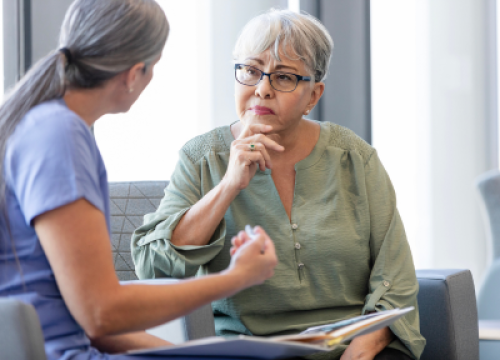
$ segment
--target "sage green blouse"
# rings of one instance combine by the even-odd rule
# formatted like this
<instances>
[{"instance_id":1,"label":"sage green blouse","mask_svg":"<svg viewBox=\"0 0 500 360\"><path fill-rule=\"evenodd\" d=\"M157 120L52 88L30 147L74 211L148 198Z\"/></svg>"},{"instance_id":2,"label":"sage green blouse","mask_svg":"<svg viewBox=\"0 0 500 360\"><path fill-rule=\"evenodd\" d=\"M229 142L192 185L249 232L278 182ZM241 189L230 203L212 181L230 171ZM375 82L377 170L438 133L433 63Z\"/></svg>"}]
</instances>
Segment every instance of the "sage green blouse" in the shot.
<instances>
[{"instance_id":1,"label":"sage green blouse","mask_svg":"<svg viewBox=\"0 0 500 360\"><path fill-rule=\"evenodd\" d=\"M295 189L290 221L284 209L269 170L257 172L247 188L242 190L230 206L207 246L174 246L169 240L174 229L185 212L220 182L227 169L231 143L234 139L229 126L221 127L193 139L182 148L179 161L157 212L144 216L144 224L133 233L131 248L137 274L141 279L166 277L183 278L217 272L227 268L230 262L230 239L248 224L262 226L274 241L279 261L274 276L263 284L243 291L230 298L220 300L212 303L217 335L243 334L264 336L297 332L311 326L329 323L359 315L365 312L415 306L415 310L393 324L390 328L397 338L389 345L419 359L426 342L420 333L417 302L418 284L411 254L401 219L397 210L394 189L374 149L351 131L336 124L322 122L319 140L309 156L295 165L296 172ZM338 358L344 348L327 354L326 358Z\"/></svg>"}]
</instances>

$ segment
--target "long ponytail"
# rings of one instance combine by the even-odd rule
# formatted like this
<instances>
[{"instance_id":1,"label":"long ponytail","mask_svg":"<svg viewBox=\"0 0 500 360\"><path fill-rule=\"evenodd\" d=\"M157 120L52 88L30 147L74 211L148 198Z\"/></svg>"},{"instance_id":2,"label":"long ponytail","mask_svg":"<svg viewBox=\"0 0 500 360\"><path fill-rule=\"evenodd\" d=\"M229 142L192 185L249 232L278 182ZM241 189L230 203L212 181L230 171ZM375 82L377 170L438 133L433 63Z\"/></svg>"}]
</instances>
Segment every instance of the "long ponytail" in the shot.
<instances>
[{"instance_id":1,"label":"long ponytail","mask_svg":"<svg viewBox=\"0 0 500 360\"><path fill-rule=\"evenodd\" d=\"M101 86L109 79L141 62L149 63L161 53L168 37L169 25L164 13L155 0L75 0L67 11L61 30L60 39L60 49L54 50L35 64L6 97L0 108L0 206L6 215L4 167L5 153L8 140L19 123L30 109L43 102L62 97L66 88L95 88ZM9 220L4 216L5 225L0 218L0 226L8 228ZM0 236L5 236L0 231Z\"/></svg>"}]
</instances>

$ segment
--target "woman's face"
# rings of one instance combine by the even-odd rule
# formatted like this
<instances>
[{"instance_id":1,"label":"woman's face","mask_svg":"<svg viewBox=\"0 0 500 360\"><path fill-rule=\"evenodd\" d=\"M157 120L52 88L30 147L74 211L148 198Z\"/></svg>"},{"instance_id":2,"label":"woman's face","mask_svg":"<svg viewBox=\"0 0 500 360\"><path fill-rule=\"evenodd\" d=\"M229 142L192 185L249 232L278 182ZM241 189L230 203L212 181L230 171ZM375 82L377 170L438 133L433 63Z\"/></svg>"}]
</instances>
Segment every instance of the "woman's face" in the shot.
<instances>
[{"instance_id":1,"label":"woman's face","mask_svg":"<svg viewBox=\"0 0 500 360\"><path fill-rule=\"evenodd\" d=\"M313 76L311 81L299 81L295 90L291 92L279 92L271 86L268 75L264 77L256 86L245 86L235 80L235 93L236 109L240 120L246 124L264 124L273 126L273 132L279 132L287 129L300 121L307 111L312 109L321 96L324 88L324 83L314 83ZM278 71L291 73L304 76L311 76L307 70L304 62L300 60L289 60L280 50L280 57L282 61L275 60L271 54L270 50L267 50L256 56L249 57L238 62L246 65L250 65L266 73Z\"/></svg>"}]
</instances>

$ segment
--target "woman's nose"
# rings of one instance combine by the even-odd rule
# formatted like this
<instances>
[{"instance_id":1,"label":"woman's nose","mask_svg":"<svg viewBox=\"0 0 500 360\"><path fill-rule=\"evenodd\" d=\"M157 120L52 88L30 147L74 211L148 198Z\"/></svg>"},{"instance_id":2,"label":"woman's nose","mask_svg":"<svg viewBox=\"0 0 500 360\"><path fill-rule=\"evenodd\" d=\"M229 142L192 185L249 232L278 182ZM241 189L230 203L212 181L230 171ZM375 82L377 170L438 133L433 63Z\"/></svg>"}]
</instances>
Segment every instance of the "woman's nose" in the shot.
<instances>
[{"instance_id":1,"label":"woman's nose","mask_svg":"<svg viewBox=\"0 0 500 360\"><path fill-rule=\"evenodd\" d=\"M272 98L274 95L274 90L271 85L269 76L264 76L261 80L256 86L255 95L260 97L263 98Z\"/></svg>"}]
</instances>

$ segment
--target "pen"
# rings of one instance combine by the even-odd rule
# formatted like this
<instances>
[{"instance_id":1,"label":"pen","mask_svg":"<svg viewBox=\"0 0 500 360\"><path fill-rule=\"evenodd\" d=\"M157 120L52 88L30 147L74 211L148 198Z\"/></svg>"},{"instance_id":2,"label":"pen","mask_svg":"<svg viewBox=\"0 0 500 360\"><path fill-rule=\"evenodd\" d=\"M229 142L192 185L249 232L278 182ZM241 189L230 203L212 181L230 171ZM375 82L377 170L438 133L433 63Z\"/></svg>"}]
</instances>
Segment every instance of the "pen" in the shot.
<instances>
[{"instance_id":1,"label":"pen","mask_svg":"<svg viewBox=\"0 0 500 360\"><path fill-rule=\"evenodd\" d=\"M254 230L251 226L247 224L245 227L245 231L249 237L253 240L257 237L257 235L254 231ZM264 254L265 250L264 246L261 250L261 254Z\"/></svg>"}]
</instances>

